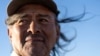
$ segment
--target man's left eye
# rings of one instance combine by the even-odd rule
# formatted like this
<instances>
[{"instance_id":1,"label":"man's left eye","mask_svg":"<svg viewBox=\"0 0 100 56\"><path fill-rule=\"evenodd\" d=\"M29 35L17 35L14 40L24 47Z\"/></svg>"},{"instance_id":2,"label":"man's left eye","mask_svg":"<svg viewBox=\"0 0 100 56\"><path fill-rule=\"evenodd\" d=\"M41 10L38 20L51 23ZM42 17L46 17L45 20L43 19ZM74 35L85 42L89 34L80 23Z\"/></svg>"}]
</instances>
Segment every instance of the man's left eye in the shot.
<instances>
[{"instance_id":1,"label":"man's left eye","mask_svg":"<svg viewBox=\"0 0 100 56\"><path fill-rule=\"evenodd\" d=\"M40 21L38 22L48 22L48 20L44 18L42 18L38 20Z\"/></svg>"}]
</instances>

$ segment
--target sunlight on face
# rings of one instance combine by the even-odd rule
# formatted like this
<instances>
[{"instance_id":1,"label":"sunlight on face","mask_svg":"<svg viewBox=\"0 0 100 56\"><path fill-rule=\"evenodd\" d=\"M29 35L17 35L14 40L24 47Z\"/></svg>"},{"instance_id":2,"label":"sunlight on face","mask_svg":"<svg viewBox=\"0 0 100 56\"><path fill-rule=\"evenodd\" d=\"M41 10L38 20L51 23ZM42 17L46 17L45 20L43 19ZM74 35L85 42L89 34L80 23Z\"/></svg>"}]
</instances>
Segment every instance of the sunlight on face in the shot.
<instances>
[{"instance_id":1,"label":"sunlight on face","mask_svg":"<svg viewBox=\"0 0 100 56\"><path fill-rule=\"evenodd\" d=\"M10 40L11 40L14 51L16 51L19 55L24 56L49 56L50 52L54 46L58 38L59 30L58 26L55 23L55 17L54 13L49 10L46 8L40 5L35 5L29 4L31 5L27 5L21 8L17 13L17 14L20 14L18 15L16 15L16 18L18 18L17 22L16 20L15 23L9 28L9 32ZM21 14L23 15L20 16L20 15ZM20 17L17 17L18 16Z\"/></svg>"}]
</instances>

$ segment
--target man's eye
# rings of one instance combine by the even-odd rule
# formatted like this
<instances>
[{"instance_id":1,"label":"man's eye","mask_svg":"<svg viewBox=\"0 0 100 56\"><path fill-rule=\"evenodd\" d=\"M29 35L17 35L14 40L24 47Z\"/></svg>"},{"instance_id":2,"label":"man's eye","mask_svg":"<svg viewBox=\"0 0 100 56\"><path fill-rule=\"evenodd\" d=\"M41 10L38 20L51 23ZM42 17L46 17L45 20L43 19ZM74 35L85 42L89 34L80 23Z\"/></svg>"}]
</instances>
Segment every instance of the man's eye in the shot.
<instances>
[{"instance_id":1,"label":"man's eye","mask_svg":"<svg viewBox=\"0 0 100 56\"><path fill-rule=\"evenodd\" d=\"M27 24L28 22L28 20L23 19L18 22L22 24Z\"/></svg>"},{"instance_id":2,"label":"man's eye","mask_svg":"<svg viewBox=\"0 0 100 56\"><path fill-rule=\"evenodd\" d=\"M39 19L39 22L48 22L48 20L43 18Z\"/></svg>"},{"instance_id":3,"label":"man's eye","mask_svg":"<svg viewBox=\"0 0 100 56\"><path fill-rule=\"evenodd\" d=\"M28 22L25 20L20 20L20 22L24 23Z\"/></svg>"}]
</instances>

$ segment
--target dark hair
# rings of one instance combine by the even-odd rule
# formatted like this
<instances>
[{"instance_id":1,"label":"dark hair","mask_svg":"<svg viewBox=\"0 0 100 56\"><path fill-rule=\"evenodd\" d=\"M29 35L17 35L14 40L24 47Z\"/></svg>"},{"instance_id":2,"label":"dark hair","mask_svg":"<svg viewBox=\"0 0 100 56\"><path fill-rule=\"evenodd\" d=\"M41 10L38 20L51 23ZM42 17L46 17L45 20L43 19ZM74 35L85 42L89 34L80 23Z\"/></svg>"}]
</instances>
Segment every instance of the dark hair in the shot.
<instances>
[{"instance_id":1,"label":"dark hair","mask_svg":"<svg viewBox=\"0 0 100 56\"><path fill-rule=\"evenodd\" d=\"M73 38L69 39L64 35L64 33L60 31L60 36L59 35L60 39L56 42L56 45L53 48L51 53L52 53L52 56L57 56L57 55L60 56L59 54L62 53L59 51L59 49L63 50L63 51L69 51L66 49L66 50L63 48L66 47L67 45L70 44L70 42L72 42L72 40L74 40L76 36L73 37ZM82 14L73 17L69 17L69 18L63 18L64 19L58 20L58 19L56 19L56 22L60 28L60 23L70 23L70 22L77 22L77 21L82 21L80 19L83 18L85 16L85 12L82 13ZM63 44L59 41L61 39L62 40L67 44ZM60 48L58 49L58 48ZM75 33L76 33L76 32Z\"/></svg>"}]
</instances>

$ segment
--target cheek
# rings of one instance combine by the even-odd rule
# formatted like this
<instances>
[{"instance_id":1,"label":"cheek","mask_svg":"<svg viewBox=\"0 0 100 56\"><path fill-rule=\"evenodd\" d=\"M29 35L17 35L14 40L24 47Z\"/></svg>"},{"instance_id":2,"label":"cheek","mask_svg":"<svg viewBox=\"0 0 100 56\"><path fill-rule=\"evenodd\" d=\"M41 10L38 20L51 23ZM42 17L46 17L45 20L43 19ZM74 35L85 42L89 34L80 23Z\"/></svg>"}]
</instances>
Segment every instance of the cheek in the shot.
<instances>
[{"instance_id":1,"label":"cheek","mask_svg":"<svg viewBox=\"0 0 100 56\"><path fill-rule=\"evenodd\" d=\"M45 33L47 37L45 38L47 39L46 42L47 44L50 49L54 47L52 46L54 46L56 42L58 37L57 38L57 34L56 27L54 25L50 25L52 26L49 26L45 28L44 29Z\"/></svg>"},{"instance_id":2,"label":"cheek","mask_svg":"<svg viewBox=\"0 0 100 56\"><path fill-rule=\"evenodd\" d=\"M22 45L22 35L21 37L22 34L21 29L17 27L14 27L12 30L12 42L17 45Z\"/></svg>"},{"instance_id":3,"label":"cheek","mask_svg":"<svg viewBox=\"0 0 100 56\"><path fill-rule=\"evenodd\" d=\"M20 34L20 32L18 28L16 27L15 26L12 30L12 38L17 40L19 38Z\"/></svg>"},{"instance_id":4,"label":"cheek","mask_svg":"<svg viewBox=\"0 0 100 56\"><path fill-rule=\"evenodd\" d=\"M16 27L15 26L12 30L12 42L17 44L20 40L20 32L18 28Z\"/></svg>"},{"instance_id":5,"label":"cheek","mask_svg":"<svg viewBox=\"0 0 100 56\"><path fill-rule=\"evenodd\" d=\"M13 31L13 37L16 37L16 39L20 39L19 40L23 38L23 36L25 33L26 28L18 26L14 26Z\"/></svg>"}]
</instances>

